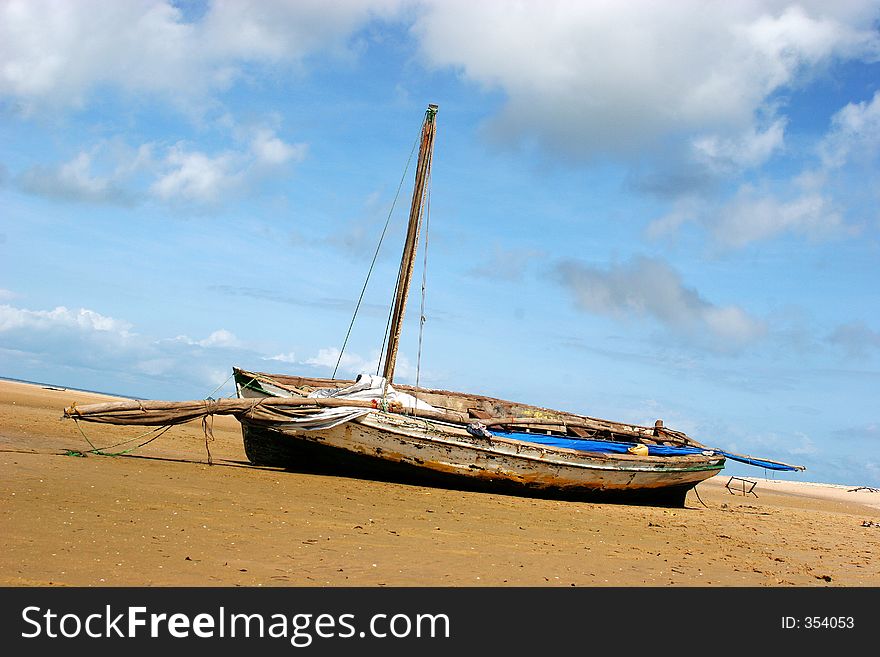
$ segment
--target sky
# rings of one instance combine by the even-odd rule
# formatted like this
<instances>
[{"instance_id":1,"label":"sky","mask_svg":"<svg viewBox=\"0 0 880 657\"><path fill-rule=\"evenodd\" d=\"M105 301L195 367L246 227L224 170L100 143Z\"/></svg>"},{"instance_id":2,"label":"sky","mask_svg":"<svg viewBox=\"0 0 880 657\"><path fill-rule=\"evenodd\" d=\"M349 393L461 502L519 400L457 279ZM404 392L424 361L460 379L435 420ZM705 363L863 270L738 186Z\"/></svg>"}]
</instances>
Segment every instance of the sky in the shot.
<instances>
[{"instance_id":1,"label":"sky","mask_svg":"<svg viewBox=\"0 0 880 657\"><path fill-rule=\"evenodd\" d=\"M696 2L377 0L217 0L212 2L0 0L0 376L143 398L180 400L233 395L231 368L331 377L386 221L388 227L340 364L340 378L377 369L412 193L413 166L408 164L428 103L439 105L427 222L411 291L395 381L486 395L648 426L658 419L712 447L807 466L790 476L729 462L725 474L879 487L880 475L880 1ZM425 319L419 348L419 316L423 302Z\"/></svg>"}]
</instances>

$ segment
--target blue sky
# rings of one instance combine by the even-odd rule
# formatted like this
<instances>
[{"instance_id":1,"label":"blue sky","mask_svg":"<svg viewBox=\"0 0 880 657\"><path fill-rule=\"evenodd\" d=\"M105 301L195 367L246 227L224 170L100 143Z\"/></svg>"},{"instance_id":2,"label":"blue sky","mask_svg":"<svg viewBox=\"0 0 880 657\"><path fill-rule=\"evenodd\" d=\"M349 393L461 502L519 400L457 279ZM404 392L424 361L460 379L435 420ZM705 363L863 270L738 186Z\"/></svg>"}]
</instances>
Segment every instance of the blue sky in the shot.
<instances>
[{"instance_id":1,"label":"blue sky","mask_svg":"<svg viewBox=\"0 0 880 657\"><path fill-rule=\"evenodd\" d=\"M420 371L422 385L480 393L629 422L652 423L656 417L714 447L807 465L799 480L880 486L880 204L880 2L480 2L387 0L348 2L63 2L2 0L0 15L0 376L158 399L188 399L229 393L231 367L329 377L428 103L440 105L431 194L425 326ZM412 185L411 167L342 363L342 376L375 369L397 269ZM396 379L415 381L421 263L412 290ZM731 464L729 474L764 476L764 471Z\"/></svg>"}]
</instances>

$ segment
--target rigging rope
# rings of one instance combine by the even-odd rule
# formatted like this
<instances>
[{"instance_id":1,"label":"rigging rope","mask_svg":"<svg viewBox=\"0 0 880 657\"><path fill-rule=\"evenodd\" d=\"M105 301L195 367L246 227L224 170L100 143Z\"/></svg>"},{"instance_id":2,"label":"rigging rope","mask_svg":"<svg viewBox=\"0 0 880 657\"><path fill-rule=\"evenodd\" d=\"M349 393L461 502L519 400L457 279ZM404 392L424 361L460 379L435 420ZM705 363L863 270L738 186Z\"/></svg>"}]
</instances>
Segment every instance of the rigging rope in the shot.
<instances>
[{"instance_id":1,"label":"rigging rope","mask_svg":"<svg viewBox=\"0 0 880 657\"><path fill-rule=\"evenodd\" d=\"M431 157L424 163L423 176L423 185L420 201L424 201L424 205L420 203L419 208L416 236L421 233L423 220L425 222L425 214L430 212L430 192L429 188L431 177ZM382 358L384 354L386 345L391 339L391 327L395 306L394 300L390 307L382 344L378 357L376 374L378 375L382 366ZM425 262L423 271L422 290L422 302L420 316L419 343L419 352L418 357L420 361L423 329L425 319L424 310L425 281L427 262L427 234L425 234L425 249L424 254ZM401 261L399 276L395 285L393 299L397 300L404 270L404 262ZM416 388L419 384L419 362L417 362ZM415 263L415 257L412 258L411 265ZM397 327L398 335L402 327ZM386 390L390 382L386 380ZM420 172L416 171L417 181ZM427 222L425 230L427 231Z\"/></svg>"},{"instance_id":2,"label":"rigging rope","mask_svg":"<svg viewBox=\"0 0 880 657\"><path fill-rule=\"evenodd\" d=\"M235 372L233 372L220 384L204 398L209 400L213 399L213 395L229 382L229 380L233 378Z\"/></svg>"},{"instance_id":3,"label":"rigging rope","mask_svg":"<svg viewBox=\"0 0 880 657\"><path fill-rule=\"evenodd\" d=\"M378 377L381 370L382 364L382 358L384 354L386 345L390 337L390 327L393 315L394 303L392 302L390 306L383 338L383 341L379 352L376 373ZM392 299L396 299L400 281L398 278L393 291Z\"/></svg>"},{"instance_id":4,"label":"rigging rope","mask_svg":"<svg viewBox=\"0 0 880 657\"><path fill-rule=\"evenodd\" d=\"M424 219L425 223L424 238L423 267L421 289L421 300L419 324L419 331L415 388L418 389L420 384L420 366L422 350L423 336L424 325L426 321L425 310L426 286L428 255L428 243L430 219L430 195L431 173L429 168L427 175L425 198L426 199Z\"/></svg>"},{"instance_id":5,"label":"rigging rope","mask_svg":"<svg viewBox=\"0 0 880 657\"><path fill-rule=\"evenodd\" d=\"M395 207L416 147L420 139L416 139L410 153L387 218L378 243L357 303L336 364L331 378L335 379L340 364L356 318L375 264Z\"/></svg>"}]
</instances>

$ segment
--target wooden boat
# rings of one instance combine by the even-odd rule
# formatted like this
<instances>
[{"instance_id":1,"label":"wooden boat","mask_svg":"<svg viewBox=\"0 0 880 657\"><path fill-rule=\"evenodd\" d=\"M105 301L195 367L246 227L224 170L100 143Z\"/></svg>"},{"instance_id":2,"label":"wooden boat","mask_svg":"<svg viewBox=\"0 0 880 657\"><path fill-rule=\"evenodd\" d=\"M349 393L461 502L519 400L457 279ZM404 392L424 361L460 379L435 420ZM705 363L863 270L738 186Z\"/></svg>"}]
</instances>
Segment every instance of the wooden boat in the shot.
<instances>
[{"instance_id":1,"label":"wooden boat","mask_svg":"<svg viewBox=\"0 0 880 657\"><path fill-rule=\"evenodd\" d=\"M705 446L681 432L666 428L660 419L651 427L627 424L478 395L393 384L397 352L422 221L426 185L430 175L438 106L429 104L423 124L409 222L389 324L382 376L362 375L354 381L233 370L238 398L189 402L125 402L66 409L68 417L100 422L164 425L188 421L216 414L232 414L241 422L245 454L254 465L310 469L321 468L348 474L401 478L423 482L505 492L631 500L666 505L682 505L690 488L722 471L728 457L776 469L803 469L773 461L752 459Z\"/></svg>"},{"instance_id":2,"label":"wooden boat","mask_svg":"<svg viewBox=\"0 0 880 657\"><path fill-rule=\"evenodd\" d=\"M478 395L394 385L392 392L411 396L432 406L430 410L394 404L383 408L381 395L359 407L365 412L355 420L320 430L300 427L289 419L240 416L246 455L253 464L332 470L501 492L534 493L568 497L593 497L681 505L689 488L721 471L726 456L703 447L683 434L664 428L661 422L650 428L607 421ZM235 382L241 398L258 400L309 399L307 395L353 383L335 380L272 375L235 369ZM316 407L300 406L299 412L321 413Z\"/></svg>"}]
</instances>

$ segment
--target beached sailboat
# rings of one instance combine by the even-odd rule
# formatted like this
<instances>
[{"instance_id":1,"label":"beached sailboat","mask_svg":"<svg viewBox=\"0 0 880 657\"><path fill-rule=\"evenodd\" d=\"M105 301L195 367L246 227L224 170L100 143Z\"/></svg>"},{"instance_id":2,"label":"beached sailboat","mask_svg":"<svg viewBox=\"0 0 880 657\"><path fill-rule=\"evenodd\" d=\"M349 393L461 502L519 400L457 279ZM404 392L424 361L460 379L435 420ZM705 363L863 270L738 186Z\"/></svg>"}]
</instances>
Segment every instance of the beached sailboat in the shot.
<instances>
[{"instance_id":1,"label":"beached sailboat","mask_svg":"<svg viewBox=\"0 0 880 657\"><path fill-rule=\"evenodd\" d=\"M252 464L296 468L326 467L338 472L398 477L506 492L600 496L661 504L682 505L690 488L722 471L728 457L776 470L794 470L802 467L737 455L703 445L685 434L665 427L660 419L651 427L616 422L478 395L393 384L398 348L424 213L426 186L430 176L438 106L429 104L422 126L412 203L389 326L382 375L361 374L355 381L291 376L233 369L237 398L183 402L136 401L66 408L65 415L78 419L119 424L171 425L219 414L234 415L241 423L245 453Z\"/></svg>"}]
</instances>

